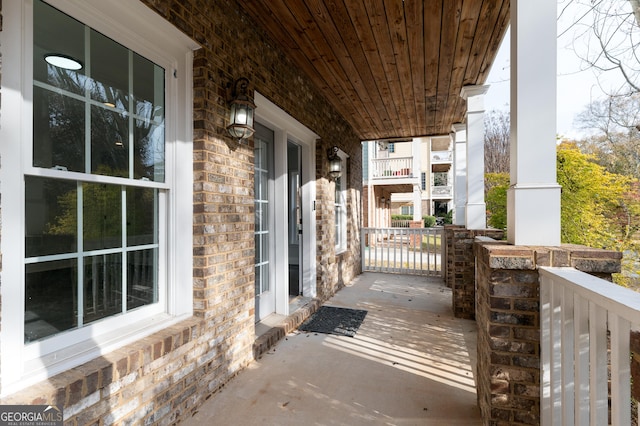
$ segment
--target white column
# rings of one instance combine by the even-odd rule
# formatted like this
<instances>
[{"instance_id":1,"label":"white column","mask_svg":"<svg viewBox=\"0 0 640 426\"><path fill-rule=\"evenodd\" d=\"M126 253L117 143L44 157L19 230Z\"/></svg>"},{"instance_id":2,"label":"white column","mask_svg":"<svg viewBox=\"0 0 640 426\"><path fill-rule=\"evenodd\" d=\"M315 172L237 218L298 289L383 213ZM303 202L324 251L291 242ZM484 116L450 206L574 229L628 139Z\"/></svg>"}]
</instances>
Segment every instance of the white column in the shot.
<instances>
[{"instance_id":1,"label":"white column","mask_svg":"<svg viewBox=\"0 0 640 426\"><path fill-rule=\"evenodd\" d=\"M412 141L412 149L413 163L412 168L414 181L417 178L418 183L413 185L413 203L414 207L413 212L413 221L422 221L422 193L420 184L421 182L421 173L422 169L421 162L421 146L424 138L414 138Z\"/></svg>"},{"instance_id":2,"label":"white column","mask_svg":"<svg viewBox=\"0 0 640 426\"><path fill-rule=\"evenodd\" d=\"M454 145L454 213L453 224L458 225L465 225L465 217L467 197L467 177L466 138L466 125L463 123L457 123L452 126Z\"/></svg>"},{"instance_id":3,"label":"white column","mask_svg":"<svg viewBox=\"0 0 640 426\"><path fill-rule=\"evenodd\" d=\"M484 197L484 95L490 86L483 86L466 86L462 88L461 95L467 102L466 122L467 132L467 148L466 152L467 166L467 196L465 225L467 229L486 229L486 205Z\"/></svg>"},{"instance_id":4,"label":"white column","mask_svg":"<svg viewBox=\"0 0 640 426\"><path fill-rule=\"evenodd\" d=\"M556 0L511 0L511 115L510 188L507 194L507 226L508 242L517 245L549 245L556 246L560 244L560 187L557 183L556 166Z\"/></svg>"}]
</instances>

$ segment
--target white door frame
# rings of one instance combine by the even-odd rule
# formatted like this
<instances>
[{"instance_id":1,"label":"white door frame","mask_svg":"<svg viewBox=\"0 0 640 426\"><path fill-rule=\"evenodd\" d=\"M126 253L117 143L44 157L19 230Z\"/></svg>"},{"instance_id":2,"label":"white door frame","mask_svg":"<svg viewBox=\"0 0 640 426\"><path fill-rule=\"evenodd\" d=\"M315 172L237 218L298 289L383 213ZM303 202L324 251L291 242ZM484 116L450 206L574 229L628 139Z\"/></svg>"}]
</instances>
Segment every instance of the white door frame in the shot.
<instances>
[{"instance_id":1,"label":"white door frame","mask_svg":"<svg viewBox=\"0 0 640 426\"><path fill-rule=\"evenodd\" d=\"M301 272L303 295L307 297L316 297L316 233L315 204L316 189L315 180L315 145L319 136L291 116L258 92L255 92L256 120L274 131L274 158L275 194L282 194L274 199L275 229L273 234L275 247L273 263L275 270L276 313L289 316L288 271L288 219L287 190L288 182L287 157L287 144L289 140L300 145L302 170L301 180L302 196L302 247Z\"/></svg>"}]
</instances>

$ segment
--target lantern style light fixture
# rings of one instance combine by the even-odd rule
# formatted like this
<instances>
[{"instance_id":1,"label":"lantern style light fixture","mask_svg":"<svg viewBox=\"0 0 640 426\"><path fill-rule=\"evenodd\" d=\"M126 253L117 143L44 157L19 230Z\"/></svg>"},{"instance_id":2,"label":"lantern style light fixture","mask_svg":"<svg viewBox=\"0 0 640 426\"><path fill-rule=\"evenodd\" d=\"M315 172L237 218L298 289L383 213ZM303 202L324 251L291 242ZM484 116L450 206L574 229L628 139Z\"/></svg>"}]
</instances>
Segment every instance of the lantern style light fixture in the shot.
<instances>
[{"instance_id":1,"label":"lantern style light fixture","mask_svg":"<svg viewBox=\"0 0 640 426\"><path fill-rule=\"evenodd\" d=\"M252 136L254 132L253 124L254 118L254 111L256 107L248 93L249 80L243 76L236 81L228 94L228 98L230 108L229 123L227 129L231 136L235 138L240 142Z\"/></svg>"},{"instance_id":2,"label":"lantern style light fixture","mask_svg":"<svg viewBox=\"0 0 640 426\"><path fill-rule=\"evenodd\" d=\"M329 162L329 175L331 179L335 180L341 176L341 172L342 160L338 153L339 153L339 149L336 145L328 149L327 154Z\"/></svg>"}]
</instances>

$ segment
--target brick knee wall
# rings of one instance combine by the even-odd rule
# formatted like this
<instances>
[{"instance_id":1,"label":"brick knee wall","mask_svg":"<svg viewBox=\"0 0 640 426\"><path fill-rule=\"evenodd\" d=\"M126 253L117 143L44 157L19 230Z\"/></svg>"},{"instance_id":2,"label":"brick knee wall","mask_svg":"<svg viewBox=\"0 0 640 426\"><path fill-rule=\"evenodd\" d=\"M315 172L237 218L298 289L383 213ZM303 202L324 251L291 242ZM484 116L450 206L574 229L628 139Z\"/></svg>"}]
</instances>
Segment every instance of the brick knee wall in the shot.
<instances>
[{"instance_id":1,"label":"brick knee wall","mask_svg":"<svg viewBox=\"0 0 640 426\"><path fill-rule=\"evenodd\" d=\"M620 253L577 246L547 247L521 247L493 242L479 242L474 245L474 251L477 262L477 306L476 319L478 326L477 388L479 405L486 425L534 425L540 423L540 330L539 307L539 278L536 266L569 266L603 278L611 278L611 273L619 271L621 257Z\"/></svg>"},{"instance_id":2,"label":"brick knee wall","mask_svg":"<svg viewBox=\"0 0 640 426\"><path fill-rule=\"evenodd\" d=\"M223 341L218 333L203 320L192 318L120 349L102 356L0 400L0 404L46 404L63 406L65 425L92 425L118 423L139 424L175 423L181 417L195 408L249 363L253 356L244 347L250 347L254 336L246 335L241 339ZM210 348L217 343L216 350Z\"/></svg>"}]
</instances>

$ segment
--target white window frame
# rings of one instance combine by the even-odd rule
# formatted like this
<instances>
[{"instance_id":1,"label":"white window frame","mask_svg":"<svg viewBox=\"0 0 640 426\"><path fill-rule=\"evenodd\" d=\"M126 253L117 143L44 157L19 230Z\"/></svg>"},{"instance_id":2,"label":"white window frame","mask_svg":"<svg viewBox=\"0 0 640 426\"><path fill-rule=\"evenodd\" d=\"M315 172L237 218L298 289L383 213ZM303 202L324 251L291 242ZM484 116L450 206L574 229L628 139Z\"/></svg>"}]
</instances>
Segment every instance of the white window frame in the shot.
<instances>
[{"instance_id":1,"label":"white window frame","mask_svg":"<svg viewBox=\"0 0 640 426\"><path fill-rule=\"evenodd\" d=\"M165 199L164 226L159 235L165 261L159 265L163 283L159 291L160 301L149 309L139 309L40 341L24 345L25 250L24 175L34 173L31 163L32 142L33 48L33 0L3 2L3 30L0 34L0 47L3 61L0 112L0 155L3 161L0 170L2 224L0 246L2 257L1 285L2 311L0 338L0 360L2 367L0 378L0 396L4 396L116 349L191 316L193 311L192 270L192 196L193 192L192 99L192 74L193 50L199 46L138 0L107 1L103 0L45 0L49 4L165 68L165 124L166 156ZM42 169L35 172L43 176L54 176L56 172ZM109 177L96 177L96 181L103 181Z\"/></svg>"},{"instance_id":2,"label":"white window frame","mask_svg":"<svg viewBox=\"0 0 640 426\"><path fill-rule=\"evenodd\" d=\"M340 194L340 199L335 199L335 205L336 215L335 219L337 227L337 231L335 237L335 250L337 255L347 250L347 167L347 162L348 156L343 150L338 150L338 155L341 160L341 167L342 173L339 181L336 181L336 185L340 184L340 188L336 188L336 193Z\"/></svg>"}]
</instances>

